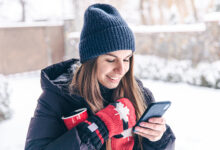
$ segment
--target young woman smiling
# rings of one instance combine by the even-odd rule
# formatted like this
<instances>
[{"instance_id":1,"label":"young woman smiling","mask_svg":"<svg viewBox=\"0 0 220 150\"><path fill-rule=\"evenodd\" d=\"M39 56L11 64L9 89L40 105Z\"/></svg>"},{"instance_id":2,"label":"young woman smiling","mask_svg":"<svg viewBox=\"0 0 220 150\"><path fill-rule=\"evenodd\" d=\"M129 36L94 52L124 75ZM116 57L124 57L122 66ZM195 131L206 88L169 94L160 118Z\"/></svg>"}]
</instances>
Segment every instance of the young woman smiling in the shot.
<instances>
[{"instance_id":1,"label":"young woman smiling","mask_svg":"<svg viewBox=\"0 0 220 150\"><path fill-rule=\"evenodd\" d=\"M171 129L165 122L165 118L152 118L147 122L142 122L141 127L136 127L135 132L131 132L136 122L141 116L149 104L155 101L151 92L142 85L141 81L134 77L133 71L135 44L134 36L131 30L115 8L107 4L93 4L85 11L84 20L84 25L81 33L79 46L80 60L74 59L68 60L48 67L42 70L41 77L41 81L43 92L38 101L34 116L31 120L25 146L26 150L38 149L49 150L70 150L77 149L81 150L100 149L114 150L118 149L127 150L137 149L156 150L174 150L175 137ZM73 118L79 110L83 110L86 108L88 116L83 120L72 121L70 125L63 120Z\"/></svg>"}]
</instances>

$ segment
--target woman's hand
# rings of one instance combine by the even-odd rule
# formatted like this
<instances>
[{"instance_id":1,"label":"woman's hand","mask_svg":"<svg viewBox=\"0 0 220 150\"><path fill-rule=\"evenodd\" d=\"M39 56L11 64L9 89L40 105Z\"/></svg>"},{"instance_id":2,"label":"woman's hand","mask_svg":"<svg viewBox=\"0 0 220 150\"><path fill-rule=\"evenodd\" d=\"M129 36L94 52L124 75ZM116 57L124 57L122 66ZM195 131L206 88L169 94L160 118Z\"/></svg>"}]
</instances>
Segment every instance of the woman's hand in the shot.
<instances>
[{"instance_id":1,"label":"woman's hand","mask_svg":"<svg viewBox=\"0 0 220 150\"><path fill-rule=\"evenodd\" d=\"M134 133L144 137L148 139L153 142L160 140L166 130L165 119L163 118L150 118L148 122L142 122L141 121L140 126L135 127L135 131Z\"/></svg>"}]
</instances>

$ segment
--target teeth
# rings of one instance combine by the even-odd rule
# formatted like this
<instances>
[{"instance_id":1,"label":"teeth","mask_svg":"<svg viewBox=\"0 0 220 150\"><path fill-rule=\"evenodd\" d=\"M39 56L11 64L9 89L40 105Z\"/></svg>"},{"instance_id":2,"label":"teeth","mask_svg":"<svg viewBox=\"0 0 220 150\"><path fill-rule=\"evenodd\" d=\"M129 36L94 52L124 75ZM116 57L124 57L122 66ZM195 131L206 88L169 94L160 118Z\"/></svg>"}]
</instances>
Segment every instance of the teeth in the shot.
<instances>
[{"instance_id":1,"label":"teeth","mask_svg":"<svg viewBox=\"0 0 220 150\"><path fill-rule=\"evenodd\" d=\"M117 78L109 77L114 80L118 80L120 78Z\"/></svg>"}]
</instances>

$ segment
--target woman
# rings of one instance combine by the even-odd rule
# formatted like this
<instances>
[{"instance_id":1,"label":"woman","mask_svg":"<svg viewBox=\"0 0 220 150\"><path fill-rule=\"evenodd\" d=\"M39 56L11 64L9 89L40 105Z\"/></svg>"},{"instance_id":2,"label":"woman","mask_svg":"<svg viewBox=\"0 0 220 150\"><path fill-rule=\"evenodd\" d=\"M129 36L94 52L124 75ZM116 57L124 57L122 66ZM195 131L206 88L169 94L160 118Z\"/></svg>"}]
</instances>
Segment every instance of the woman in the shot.
<instances>
[{"instance_id":1,"label":"woman","mask_svg":"<svg viewBox=\"0 0 220 150\"><path fill-rule=\"evenodd\" d=\"M69 150L78 149L82 150L91 149L124 149L128 150L135 149L158 150L170 150L174 149L174 145L175 137L172 131L163 118L152 118L147 122L142 122L141 127L136 127L134 132L131 130L148 105L154 101L153 95L148 89L143 87L142 83L138 79L134 78L133 71L134 55L135 47L134 36L132 32L115 8L106 4L94 4L87 9L84 16L84 25L81 33L79 49L80 57L80 61L73 59L47 67L41 71L41 81L43 92L39 98L37 107L34 116L31 120L25 146L26 150L38 149L49 150ZM61 117L70 115L74 111L82 108L87 108L88 118L84 120L74 127L68 129Z\"/></svg>"}]
</instances>

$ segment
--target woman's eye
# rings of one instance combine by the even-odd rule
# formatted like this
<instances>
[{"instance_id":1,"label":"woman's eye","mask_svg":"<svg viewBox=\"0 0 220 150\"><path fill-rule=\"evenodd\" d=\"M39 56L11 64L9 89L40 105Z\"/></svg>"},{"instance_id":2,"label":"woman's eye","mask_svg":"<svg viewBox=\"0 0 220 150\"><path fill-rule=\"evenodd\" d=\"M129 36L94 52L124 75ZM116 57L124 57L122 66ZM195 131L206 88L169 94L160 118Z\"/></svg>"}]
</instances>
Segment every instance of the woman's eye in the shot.
<instances>
[{"instance_id":1,"label":"woman's eye","mask_svg":"<svg viewBox=\"0 0 220 150\"><path fill-rule=\"evenodd\" d=\"M112 63L110 62L114 62L114 60L106 60L106 61Z\"/></svg>"},{"instance_id":2,"label":"woman's eye","mask_svg":"<svg viewBox=\"0 0 220 150\"><path fill-rule=\"evenodd\" d=\"M129 59L125 59L124 62L129 62Z\"/></svg>"}]
</instances>

